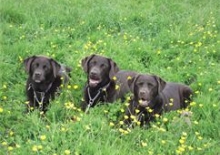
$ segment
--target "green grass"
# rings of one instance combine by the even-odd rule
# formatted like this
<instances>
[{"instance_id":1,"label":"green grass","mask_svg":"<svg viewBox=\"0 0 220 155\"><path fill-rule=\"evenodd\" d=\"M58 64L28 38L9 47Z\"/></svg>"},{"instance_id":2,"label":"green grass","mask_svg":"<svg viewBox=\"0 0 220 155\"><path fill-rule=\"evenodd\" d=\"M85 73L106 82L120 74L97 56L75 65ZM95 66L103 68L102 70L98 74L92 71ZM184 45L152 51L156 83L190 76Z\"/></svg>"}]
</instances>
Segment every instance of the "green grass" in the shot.
<instances>
[{"instance_id":1,"label":"green grass","mask_svg":"<svg viewBox=\"0 0 220 155\"><path fill-rule=\"evenodd\" d=\"M86 1L74 0L41 0L37 1L27 0L2 0L0 7L0 33L1 37L0 42L0 133L0 154L20 155L29 154L55 154L59 155L66 154L98 155L105 154L109 155L128 154L146 154L159 155L170 154L211 155L220 153L220 76L220 23L219 19L220 9L220 4L219 0L208 1L204 0L174 0L166 1L158 0L152 1L130 0L110 1L104 0ZM190 119L191 125L186 124L185 118L179 116L179 112L166 113L160 118L148 129L136 127L130 130L120 128L119 122L124 116L125 105L118 102L110 105L98 106L90 110L89 114L82 113L79 109L83 86L87 78L80 65L80 60L93 53L100 54L112 58L121 69L134 70L143 73L152 73L158 75L167 81L180 82L191 86L195 94L189 110L193 113ZM71 82L68 88L64 88L61 94L51 104L50 110L42 117L37 110L30 114L24 114L26 97L25 96L25 86L27 75L21 62L27 57L38 54L52 57L58 61L73 67Z\"/></svg>"}]
</instances>

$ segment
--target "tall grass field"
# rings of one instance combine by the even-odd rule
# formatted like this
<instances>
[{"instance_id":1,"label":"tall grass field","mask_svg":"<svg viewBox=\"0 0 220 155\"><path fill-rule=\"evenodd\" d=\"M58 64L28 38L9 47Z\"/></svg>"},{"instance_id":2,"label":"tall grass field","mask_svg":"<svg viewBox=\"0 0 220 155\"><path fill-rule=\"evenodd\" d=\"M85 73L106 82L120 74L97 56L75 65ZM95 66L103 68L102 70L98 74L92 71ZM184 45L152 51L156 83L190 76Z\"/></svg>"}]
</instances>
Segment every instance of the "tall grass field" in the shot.
<instances>
[{"instance_id":1,"label":"tall grass field","mask_svg":"<svg viewBox=\"0 0 220 155\"><path fill-rule=\"evenodd\" d=\"M152 1L142 0L42 0L35 1L31 0L1 0L0 11L0 147L0 155L141 155L145 154L150 155L216 155L220 154L220 17L220 0L156 0ZM112 104L107 104L94 107L86 114L80 110L80 103L83 97L82 91L87 79L85 74L81 67L81 60L91 54L98 54L111 58L116 62L120 69L136 71L142 73L156 74L166 81L182 83L190 86L194 91L193 100L185 111L189 114L185 116L181 115L182 110L165 113L154 121L149 128L141 127L137 125L133 128L122 128L122 120L125 119L126 101L122 104L119 100ZM51 57L57 61L72 67L70 83L62 89L61 94L52 101L48 110L44 116L37 109L30 114L25 113L26 104L25 85L28 76L24 69L23 60L31 55L43 55Z\"/></svg>"}]
</instances>

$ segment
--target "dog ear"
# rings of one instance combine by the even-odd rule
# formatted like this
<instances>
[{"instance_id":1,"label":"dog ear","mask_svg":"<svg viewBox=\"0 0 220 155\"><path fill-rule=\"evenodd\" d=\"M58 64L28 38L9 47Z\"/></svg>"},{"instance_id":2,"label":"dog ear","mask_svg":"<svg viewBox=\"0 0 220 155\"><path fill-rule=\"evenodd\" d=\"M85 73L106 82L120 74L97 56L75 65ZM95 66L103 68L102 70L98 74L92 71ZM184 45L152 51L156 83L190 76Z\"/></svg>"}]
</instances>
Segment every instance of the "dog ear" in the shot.
<instances>
[{"instance_id":1,"label":"dog ear","mask_svg":"<svg viewBox=\"0 0 220 155\"><path fill-rule=\"evenodd\" d=\"M115 74L119 71L119 69L116 63L111 59L109 59L110 64L110 68L109 77L111 80Z\"/></svg>"},{"instance_id":2,"label":"dog ear","mask_svg":"<svg viewBox=\"0 0 220 155\"><path fill-rule=\"evenodd\" d=\"M52 65L53 73L53 74L56 79L57 75L59 75L59 72L61 68L61 65L54 60L55 59L50 59L51 65Z\"/></svg>"},{"instance_id":3,"label":"dog ear","mask_svg":"<svg viewBox=\"0 0 220 155\"><path fill-rule=\"evenodd\" d=\"M131 78L128 78L127 81L129 87L132 93L134 93L135 89L134 91L135 84L140 75L137 75Z\"/></svg>"},{"instance_id":4,"label":"dog ear","mask_svg":"<svg viewBox=\"0 0 220 155\"><path fill-rule=\"evenodd\" d=\"M33 56L26 58L23 62L23 63L25 67L26 72L29 73L30 73L30 71L31 65L33 61L36 57L37 56Z\"/></svg>"},{"instance_id":5,"label":"dog ear","mask_svg":"<svg viewBox=\"0 0 220 155\"><path fill-rule=\"evenodd\" d=\"M84 59L81 60L81 65L83 69L87 74L88 72L88 64L91 59L96 55L94 54L93 54L89 56L84 58Z\"/></svg>"},{"instance_id":6,"label":"dog ear","mask_svg":"<svg viewBox=\"0 0 220 155\"><path fill-rule=\"evenodd\" d=\"M162 91L165 87L166 83L163 79L155 75L153 76L157 82L158 86L158 93Z\"/></svg>"}]
</instances>

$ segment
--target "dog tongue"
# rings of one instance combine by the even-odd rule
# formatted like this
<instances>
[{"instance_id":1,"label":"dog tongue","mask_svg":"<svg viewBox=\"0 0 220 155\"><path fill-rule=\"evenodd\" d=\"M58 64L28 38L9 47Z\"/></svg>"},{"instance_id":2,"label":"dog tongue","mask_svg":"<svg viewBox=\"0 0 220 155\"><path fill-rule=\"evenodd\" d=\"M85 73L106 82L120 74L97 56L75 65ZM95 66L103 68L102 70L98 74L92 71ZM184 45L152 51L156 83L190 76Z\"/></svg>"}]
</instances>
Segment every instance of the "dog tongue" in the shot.
<instances>
[{"instance_id":1,"label":"dog tongue","mask_svg":"<svg viewBox=\"0 0 220 155\"><path fill-rule=\"evenodd\" d=\"M92 86L96 86L99 82L99 80L95 80L91 79L89 81L89 85Z\"/></svg>"},{"instance_id":2,"label":"dog tongue","mask_svg":"<svg viewBox=\"0 0 220 155\"><path fill-rule=\"evenodd\" d=\"M144 107L147 107L149 103L147 100L139 100L139 104Z\"/></svg>"}]
</instances>

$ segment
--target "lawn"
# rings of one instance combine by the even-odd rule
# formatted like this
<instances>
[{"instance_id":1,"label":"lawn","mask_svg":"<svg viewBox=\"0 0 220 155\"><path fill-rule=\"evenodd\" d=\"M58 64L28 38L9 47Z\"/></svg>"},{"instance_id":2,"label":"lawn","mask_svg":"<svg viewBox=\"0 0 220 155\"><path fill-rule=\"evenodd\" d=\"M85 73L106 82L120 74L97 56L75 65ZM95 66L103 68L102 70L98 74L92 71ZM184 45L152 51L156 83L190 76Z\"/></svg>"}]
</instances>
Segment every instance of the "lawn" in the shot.
<instances>
[{"instance_id":1,"label":"lawn","mask_svg":"<svg viewBox=\"0 0 220 155\"><path fill-rule=\"evenodd\" d=\"M220 81L220 0L214 0L172 0L168 1L158 0L153 1L135 0L114 0L110 1L106 0L83 1L79 0L9 0L5 1L1 0L0 11L0 69L0 155L24 155L29 154L56 155L134 155L138 154L161 155L186 154L193 155L215 155L220 154ZM125 117L126 103L116 102L112 104L101 105L91 109L88 115L80 111L80 102L82 98L82 90L86 81L86 76L81 67L80 60L93 53L112 58L122 70L132 70L142 73L149 73L158 75L167 81L184 83L190 86L194 92L193 100L185 111L192 114L186 117L180 116L181 110L164 114L151 124L151 128L141 128L137 126L133 128L121 128L121 120ZM33 55L45 55L51 57L60 62L72 67L70 84L62 89L61 94L53 101L47 113L43 115L37 110L29 114L24 113L26 104L25 87L27 76L22 63L24 59Z\"/></svg>"}]
</instances>

